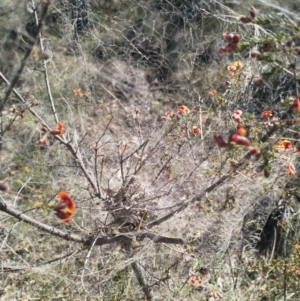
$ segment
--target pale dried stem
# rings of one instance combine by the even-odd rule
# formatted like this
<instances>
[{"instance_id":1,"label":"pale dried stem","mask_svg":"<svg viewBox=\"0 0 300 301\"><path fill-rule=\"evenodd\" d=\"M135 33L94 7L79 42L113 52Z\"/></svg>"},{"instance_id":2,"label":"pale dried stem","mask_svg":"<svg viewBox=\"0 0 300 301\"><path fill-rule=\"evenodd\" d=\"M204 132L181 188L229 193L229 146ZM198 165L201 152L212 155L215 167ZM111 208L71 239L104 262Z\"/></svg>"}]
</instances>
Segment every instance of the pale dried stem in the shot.
<instances>
[{"instance_id":1,"label":"pale dried stem","mask_svg":"<svg viewBox=\"0 0 300 301\"><path fill-rule=\"evenodd\" d=\"M43 61L43 70L44 76L47 92L51 106L53 115L56 123L59 121L56 111L55 106L52 95L49 79L47 67L47 62L44 58L43 60L43 55L45 51L43 41L42 35L40 31L39 30L38 37L39 35L39 40L41 51L41 57ZM41 21L38 16L37 11L34 0L32 0L32 6L34 10L34 13L37 26Z\"/></svg>"}]
</instances>

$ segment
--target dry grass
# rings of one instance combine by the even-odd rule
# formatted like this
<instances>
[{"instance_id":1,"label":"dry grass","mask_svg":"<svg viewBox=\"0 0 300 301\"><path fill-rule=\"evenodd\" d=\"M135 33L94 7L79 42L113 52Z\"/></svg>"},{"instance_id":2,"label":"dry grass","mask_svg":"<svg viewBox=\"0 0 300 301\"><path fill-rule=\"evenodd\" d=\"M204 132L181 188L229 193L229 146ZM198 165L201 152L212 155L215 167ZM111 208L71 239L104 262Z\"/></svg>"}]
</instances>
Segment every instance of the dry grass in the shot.
<instances>
[{"instance_id":1,"label":"dry grass","mask_svg":"<svg viewBox=\"0 0 300 301\"><path fill-rule=\"evenodd\" d=\"M70 5L67 0L55 1L48 15L43 33L43 44L50 59L46 65L58 120L62 122L66 130L64 137L60 138L49 135L46 146L41 148L37 143L44 134L45 124L54 129L56 123L45 84L40 48L36 44L16 87L27 102L23 104L12 94L2 115L5 126L18 115L2 139L0 179L10 190L26 197L1 191L0 199L11 207L16 208L33 219L55 228L90 240L86 245L44 232L1 211L0 256L2 264L2 300L145 300L145 295L152 300L215 300L209 294L219 291L225 300L283 300L282 286L284 281L277 266L270 266L270 257L259 257L252 239L259 235L249 225L252 220L259 220L257 231L262 228L278 200L284 197L287 180L279 157L274 157L274 170L269 179L256 171L260 162L251 161L232 175L233 165L245 155L245 149L237 147L229 152L223 151L214 144L212 136L221 134L226 138L235 126L230 113L237 108L247 112L248 123L253 125L262 109L267 109L272 103L267 101L263 104L251 82L260 73L261 65L250 60L246 56L220 56L217 51L223 43L222 34L224 30L240 32L242 36L263 36L267 32L258 26L241 26L236 17L247 9L249 3L226 5L214 0L199 3L195 1L114 1L107 7L105 1L89 1L89 29L75 41L71 21ZM2 14L0 25L1 43L0 71L11 79L29 45L25 26L32 18L25 5L14 1L1 1L0 8ZM65 189L76 202L77 211L70 224L62 224L52 212L57 192ZM243 61L246 78L237 83L229 76L226 66L237 59ZM180 104L190 107L191 114L159 121L166 111L175 111ZM272 200L258 218L256 209L268 195ZM193 272L203 280L196 288L188 282ZM259 1L261 10L267 8L278 9L278 5ZM138 232L157 235L164 238L159 244L152 236L140 237ZM119 241L105 244L99 243L99 239L121 237ZM44 124L36 119L28 109L28 103L42 119ZM195 137L190 131L192 126L200 127L201 135ZM184 243L169 243L165 238L183 239ZM5 95L7 86L1 82L0 87L1 98ZM290 280L289 292L298 287L294 280ZM218 91L213 97L207 93L212 88ZM259 134L253 130L249 133L254 140ZM157 222L166 214L171 214L164 222ZM82 95L74 95L74 89L81 89ZM297 292L284 300L295 300ZM210 189L219 180L224 177L224 181ZM293 16L288 5L285 12Z\"/></svg>"}]
</instances>

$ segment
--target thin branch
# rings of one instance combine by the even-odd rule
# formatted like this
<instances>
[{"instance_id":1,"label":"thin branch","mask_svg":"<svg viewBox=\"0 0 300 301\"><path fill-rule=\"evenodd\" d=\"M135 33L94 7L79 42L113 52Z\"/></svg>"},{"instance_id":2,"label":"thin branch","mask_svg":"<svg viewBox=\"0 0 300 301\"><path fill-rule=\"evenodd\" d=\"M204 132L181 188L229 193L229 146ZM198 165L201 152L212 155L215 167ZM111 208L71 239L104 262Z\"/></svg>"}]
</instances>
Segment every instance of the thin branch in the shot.
<instances>
[{"instance_id":1,"label":"thin branch","mask_svg":"<svg viewBox=\"0 0 300 301\"><path fill-rule=\"evenodd\" d=\"M6 92L4 97L0 102L0 112L2 112L14 87L18 81L22 73L28 59L30 55L35 44L36 43L31 43L31 44L27 50L16 73L11 82ZM40 20L40 21L37 25L36 31L34 32L33 36L33 40L36 41L42 27L43 22L46 16L51 1L49 0L44 4L43 9L41 13Z\"/></svg>"},{"instance_id":2,"label":"thin branch","mask_svg":"<svg viewBox=\"0 0 300 301\"><path fill-rule=\"evenodd\" d=\"M134 238L140 241L148 238L155 243L183 244L184 244L184 240L180 238L176 238L161 236L153 233L143 232L132 232L117 236L111 237L97 237L95 240L95 237L90 237L86 239L75 235L64 232L53 227L49 226L34 219L30 217L22 212L7 205L4 201L0 199L0 210L20 220L54 236L56 236L68 241L72 241L80 243L86 246L95 245L101 245L113 243L118 242L124 242L130 239Z\"/></svg>"},{"instance_id":3,"label":"thin branch","mask_svg":"<svg viewBox=\"0 0 300 301\"><path fill-rule=\"evenodd\" d=\"M47 64L46 60L43 59L43 66L44 70L42 72L44 73L44 77L46 86L47 92L51 106L54 117L56 124L58 121L58 119L56 111L55 106L53 99L50 85L49 80L48 72L47 68ZM39 27L39 25L42 21L38 19L37 9L34 0L31 1L34 12L36 23ZM41 32L39 31L38 35L39 37L39 41L42 54L44 54L45 51L43 41Z\"/></svg>"},{"instance_id":4,"label":"thin branch","mask_svg":"<svg viewBox=\"0 0 300 301\"><path fill-rule=\"evenodd\" d=\"M147 300L153 300L153 296L150 288L147 284L145 278L141 269L137 262L138 261L135 261L131 263L131 267L135 275L138 282L144 293ZM133 249L131 244L129 240L125 245L125 248L129 256L129 257L133 257Z\"/></svg>"},{"instance_id":5,"label":"thin branch","mask_svg":"<svg viewBox=\"0 0 300 301\"><path fill-rule=\"evenodd\" d=\"M78 163L80 168L95 192L97 192L97 185L93 180L91 176L88 172L80 156L76 150L75 149L73 145L63 139L58 135L53 136L53 137L65 145L69 150ZM47 128L50 132L51 128L33 109L29 107L28 109L33 116L46 128ZM13 88L13 92L23 104L26 102L24 98L14 89ZM9 85L11 84L9 82L4 75L0 72L0 77L3 81Z\"/></svg>"},{"instance_id":6,"label":"thin branch","mask_svg":"<svg viewBox=\"0 0 300 301\"><path fill-rule=\"evenodd\" d=\"M51 129L43 119L29 106L28 108L27 108L32 115L45 127L50 131ZM26 101L17 90L13 88L12 91L15 95L20 101L21 103L25 104L26 102ZM11 84L5 76L0 71L0 77L6 84L10 86ZM60 138L59 136L55 136L56 139Z\"/></svg>"},{"instance_id":7,"label":"thin branch","mask_svg":"<svg viewBox=\"0 0 300 301\"><path fill-rule=\"evenodd\" d=\"M153 295L152 295L150 287L147 285L145 279L141 270L136 261L131 263L131 267L134 272L135 275L140 286L141 286L144 293L148 301L149 300L153 300Z\"/></svg>"},{"instance_id":8,"label":"thin branch","mask_svg":"<svg viewBox=\"0 0 300 301\"><path fill-rule=\"evenodd\" d=\"M184 210L189 204L200 201L206 194L212 191L218 187L221 186L227 182L227 181L230 177L230 175L224 175L218 180L214 183L205 189L200 193L194 197L182 203L181 204L178 208L159 218L147 224L147 228L149 228L149 229L162 223L174 216L176 214ZM176 206L176 205L177 204L173 205Z\"/></svg>"},{"instance_id":9,"label":"thin branch","mask_svg":"<svg viewBox=\"0 0 300 301\"><path fill-rule=\"evenodd\" d=\"M50 234L64 239L70 241L72 241L80 243L84 243L87 241L82 238L62 231L50 226L44 224L30 217L22 212L7 205L4 201L0 199L0 211L2 211L16 218L21 221L22 221Z\"/></svg>"}]
</instances>

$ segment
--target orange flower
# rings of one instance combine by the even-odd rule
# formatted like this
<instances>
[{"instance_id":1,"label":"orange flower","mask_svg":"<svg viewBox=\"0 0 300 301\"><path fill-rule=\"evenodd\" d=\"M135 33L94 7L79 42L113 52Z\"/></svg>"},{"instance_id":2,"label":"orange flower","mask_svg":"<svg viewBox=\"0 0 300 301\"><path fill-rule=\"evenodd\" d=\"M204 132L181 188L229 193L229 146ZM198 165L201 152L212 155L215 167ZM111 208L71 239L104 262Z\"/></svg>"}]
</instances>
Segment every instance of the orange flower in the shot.
<instances>
[{"instance_id":1,"label":"orange flower","mask_svg":"<svg viewBox=\"0 0 300 301\"><path fill-rule=\"evenodd\" d=\"M288 149L292 148L292 143L288 140L280 140L282 141L278 141L275 145L277 147L284 148L285 150Z\"/></svg>"},{"instance_id":2,"label":"orange flower","mask_svg":"<svg viewBox=\"0 0 300 301\"><path fill-rule=\"evenodd\" d=\"M266 110L262 112L261 115L262 118L267 118L272 116L272 114L273 116L272 111L268 110Z\"/></svg>"},{"instance_id":3,"label":"orange flower","mask_svg":"<svg viewBox=\"0 0 300 301\"><path fill-rule=\"evenodd\" d=\"M212 96L216 94L218 92L214 89L212 89L208 91L208 94Z\"/></svg>"},{"instance_id":4,"label":"orange flower","mask_svg":"<svg viewBox=\"0 0 300 301\"><path fill-rule=\"evenodd\" d=\"M197 126L193 126L192 129L192 133L196 136L201 134L199 133L201 133L199 128Z\"/></svg>"},{"instance_id":5,"label":"orange flower","mask_svg":"<svg viewBox=\"0 0 300 301\"><path fill-rule=\"evenodd\" d=\"M181 115L186 115L190 113L190 111L188 107L184 105L182 105L177 108L177 113Z\"/></svg>"},{"instance_id":6,"label":"orange flower","mask_svg":"<svg viewBox=\"0 0 300 301\"><path fill-rule=\"evenodd\" d=\"M227 141L226 143L222 136L218 136L214 135L214 139L215 143L219 146L218 147L222 148L225 147L229 146L228 145Z\"/></svg>"},{"instance_id":7,"label":"orange flower","mask_svg":"<svg viewBox=\"0 0 300 301\"><path fill-rule=\"evenodd\" d=\"M188 283L192 286L198 287L202 282L202 281L198 275L193 275L195 274L191 275L188 281Z\"/></svg>"},{"instance_id":8,"label":"orange flower","mask_svg":"<svg viewBox=\"0 0 300 301\"><path fill-rule=\"evenodd\" d=\"M238 124L237 129L235 133L238 135L242 136L246 136L247 132L247 130L240 124Z\"/></svg>"},{"instance_id":9,"label":"orange flower","mask_svg":"<svg viewBox=\"0 0 300 301\"><path fill-rule=\"evenodd\" d=\"M54 211L56 216L63 221L67 223L69 223L72 216L76 210L76 206L74 202L70 197L69 194L63 191L60 191L58 194L59 201L54 207Z\"/></svg>"},{"instance_id":10,"label":"orange flower","mask_svg":"<svg viewBox=\"0 0 300 301\"><path fill-rule=\"evenodd\" d=\"M295 249L299 249L300 251L300 244L296 244L292 247Z\"/></svg>"},{"instance_id":11,"label":"orange flower","mask_svg":"<svg viewBox=\"0 0 300 301\"><path fill-rule=\"evenodd\" d=\"M289 175L293 177L295 174L295 167L292 163L288 162L286 164L285 162L284 168L288 171Z\"/></svg>"},{"instance_id":12,"label":"orange flower","mask_svg":"<svg viewBox=\"0 0 300 301\"><path fill-rule=\"evenodd\" d=\"M77 96L82 97L83 95L82 91L79 87L79 89L75 89L73 90L74 96Z\"/></svg>"},{"instance_id":13,"label":"orange flower","mask_svg":"<svg viewBox=\"0 0 300 301\"><path fill-rule=\"evenodd\" d=\"M50 134L55 135L60 135L60 136L64 134L65 132L65 130L62 123L61 122L57 122L56 127L56 129L55 130L51 130L50 133Z\"/></svg>"},{"instance_id":14,"label":"orange flower","mask_svg":"<svg viewBox=\"0 0 300 301\"><path fill-rule=\"evenodd\" d=\"M241 115L244 113L240 110L236 110L232 113L232 117L235 122L240 122L241 118Z\"/></svg>"},{"instance_id":15,"label":"orange flower","mask_svg":"<svg viewBox=\"0 0 300 301\"><path fill-rule=\"evenodd\" d=\"M235 61L233 65L235 65L233 66L237 68L235 69L241 69L243 66L242 62L238 61Z\"/></svg>"}]
</instances>

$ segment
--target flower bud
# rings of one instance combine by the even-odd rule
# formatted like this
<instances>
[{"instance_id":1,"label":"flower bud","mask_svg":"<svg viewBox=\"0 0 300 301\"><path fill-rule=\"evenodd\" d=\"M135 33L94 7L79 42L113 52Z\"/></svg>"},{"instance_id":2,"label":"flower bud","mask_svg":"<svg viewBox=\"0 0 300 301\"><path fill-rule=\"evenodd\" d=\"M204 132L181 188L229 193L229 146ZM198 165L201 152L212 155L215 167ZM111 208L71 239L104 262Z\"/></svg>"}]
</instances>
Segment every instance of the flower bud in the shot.
<instances>
[{"instance_id":1,"label":"flower bud","mask_svg":"<svg viewBox=\"0 0 300 301\"><path fill-rule=\"evenodd\" d=\"M239 20L244 24L251 23L252 21L252 19L248 17L242 15L242 16L239 17Z\"/></svg>"},{"instance_id":2,"label":"flower bud","mask_svg":"<svg viewBox=\"0 0 300 301\"><path fill-rule=\"evenodd\" d=\"M249 11L251 18L255 18L257 13L257 11L254 6L250 6Z\"/></svg>"}]
</instances>

